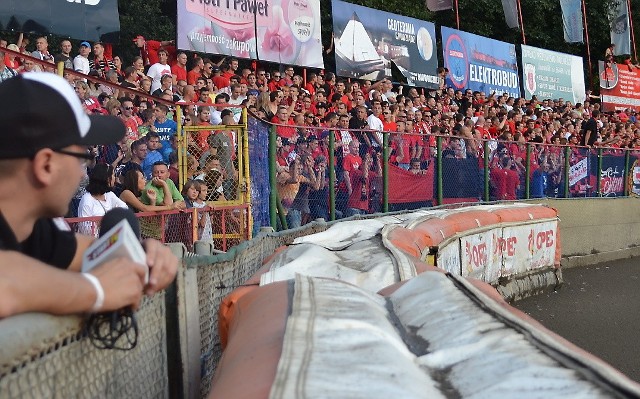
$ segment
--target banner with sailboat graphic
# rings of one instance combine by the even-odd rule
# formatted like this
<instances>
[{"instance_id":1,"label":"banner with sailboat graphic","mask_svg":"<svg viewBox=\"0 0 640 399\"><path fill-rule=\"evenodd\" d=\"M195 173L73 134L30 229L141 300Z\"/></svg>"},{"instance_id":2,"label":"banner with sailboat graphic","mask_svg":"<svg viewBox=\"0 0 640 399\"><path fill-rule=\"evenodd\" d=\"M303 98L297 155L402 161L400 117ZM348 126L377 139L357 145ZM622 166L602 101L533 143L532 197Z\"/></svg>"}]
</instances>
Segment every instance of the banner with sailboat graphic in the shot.
<instances>
[{"instance_id":1,"label":"banner with sailboat graphic","mask_svg":"<svg viewBox=\"0 0 640 399\"><path fill-rule=\"evenodd\" d=\"M392 76L392 70L397 68L409 85L430 88L438 88L437 63L435 25L432 23L352 4L337 0L332 0L334 41L337 74L346 77L375 80Z\"/></svg>"}]
</instances>

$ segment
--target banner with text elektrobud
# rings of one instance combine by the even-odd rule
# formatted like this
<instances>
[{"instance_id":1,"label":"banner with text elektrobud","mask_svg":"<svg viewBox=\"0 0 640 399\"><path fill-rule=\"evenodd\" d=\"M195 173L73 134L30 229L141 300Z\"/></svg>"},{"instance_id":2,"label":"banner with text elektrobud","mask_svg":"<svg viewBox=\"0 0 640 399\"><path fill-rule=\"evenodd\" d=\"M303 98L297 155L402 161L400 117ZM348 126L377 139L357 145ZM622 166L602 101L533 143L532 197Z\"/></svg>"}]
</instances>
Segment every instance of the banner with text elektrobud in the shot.
<instances>
[{"instance_id":1,"label":"banner with text elektrobud","mask_svg":"<svg viewBox=\"0 0 640 399\"><path fill-rule=\"evenodd\" d=\"M324 68L322 53L320 10L319 0L178 0L177 30L178 34L177 46L181 49L253 59L307 67Z\"/></svg>"},{"instance_id":2,"label":"banner with text elektrobud","mask_svg":"<svg viewBox=\"0 0 640 399\"><path fill-rule=\"evenodd\" d=\"M520 86L515 45L480 36L446 27L441 27L444 61L445 67L449 69L449 73L447 77L447 84L458 90L469 89L487 94L495 93L499 94L506 93L514 97L520 97Z\"/></svg>"},{"instance_id":3,"label":"banner with text elektrobud","mask_svg":"<svg viewBox=\"0 0 640 399\"><path fill-rule=\"evenodd\" d=\"M45 0L1 0L0 5L0 30L23 32L32 32L43 35L54 34L65 36L80 40L99 41L114 43L119 40L120 30L120 25L117 0L85 0L81 1L61 0L57 1Z\"/></svg>"},{"instance_id":4,"label":"banner with text elektrobud","mask_svg":"<svg viewBox=\"0 0 640 399\"><path fill-rule=\"evenodd\" d=\"M561 98L576 103L585 101L585 94L584 67L582 57L575 56L543 49L522 45L522 72L525 98L530 99L535 95L539 100L546 99L557 99Z\"/></svg>"},{"instance_id":5,"label":"banner with text elektrobud","mask_svg":"<svg viewBox=\"0 0 640 399\"><path fill-rule=\"evenodd\" d=\"M438 88L435 25L432 23L356 5L337 0L332 0L332 6L336 69L338 75L348 77L374 80L392 76L392 63L396 66L410 85L431 88Z\"/></svg>"}]
</instances>

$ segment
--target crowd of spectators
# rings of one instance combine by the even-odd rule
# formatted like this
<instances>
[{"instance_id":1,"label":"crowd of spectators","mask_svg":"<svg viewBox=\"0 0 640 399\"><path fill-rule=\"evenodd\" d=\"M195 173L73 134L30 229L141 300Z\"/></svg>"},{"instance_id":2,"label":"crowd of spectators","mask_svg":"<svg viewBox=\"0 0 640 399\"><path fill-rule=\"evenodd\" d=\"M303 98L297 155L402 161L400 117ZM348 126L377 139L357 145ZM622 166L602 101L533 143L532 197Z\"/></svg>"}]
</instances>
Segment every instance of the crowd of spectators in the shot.
<instances>
[{"instance_id":1,"label":"crowd of spectators","mask_svg":"<svg viewBox=\"0 0 640 399\"><path fill-rule=\"evenodd\" d=\"M119 115L127 127L127 137L116 145L93 149L97 164L107 164L114 175L98 193L87 192L91 179L82 184L70 208L70 215L86 215L81 209L106 210L104 188L113 190L115 198L138 212L199 207L208 202L235 199L238 191L238 147L236 131L223 129L199 130L188 136L187 183L181 193L177 188L178 182L176 133L178 125L188 126L232 125L240 120L241 108L232 105L244 105L253 116L277 125L277 185L279 197L289 227L295 227L319 217L328 218L329 171L335 170L337 181L337 217L381 210L381 173L383 160L383 132L388 132L389 166L414 175L423 175L434 169L437 152L436 137L441 137L442 159L475 160L480 174L484 168L485 149L490 151L491 199L508 200L521 196L528 162L532 196L554 196L560 192L566 152L559 146L584 147L570 152L573 161L592 147L640 148L640 120L634 110L602 113L596 97L590 95L578 104L562 99L527 99L446 87L443 82L438 90L396 86L388 78L376 82L341 79L331 72L309 72L283 65L265 68L227 57L206 58L200 55L177 51L172 42L159 42L139 36L133 40L140 54L132 60L121 60L107 44L82 42L74 52L70 41L63 40L56 55L49 49L46 37L38 38L33 52L23 36L14 45L0 39L0 45L51 63L51 67L36 65L31 60L0 51L0 81L29 70L53 70L56 61L77 72L64 75L74 87L87 112ZM335 141L335 165L328 165L330 135ZM180 121L172 104L185 103ZM204 220L200 226L204 235L210 234L211 226ZM448 71L440 67L439 76L444 77ZM84 79L85 74L99 79Z\"/></svg>"}]
</instances>

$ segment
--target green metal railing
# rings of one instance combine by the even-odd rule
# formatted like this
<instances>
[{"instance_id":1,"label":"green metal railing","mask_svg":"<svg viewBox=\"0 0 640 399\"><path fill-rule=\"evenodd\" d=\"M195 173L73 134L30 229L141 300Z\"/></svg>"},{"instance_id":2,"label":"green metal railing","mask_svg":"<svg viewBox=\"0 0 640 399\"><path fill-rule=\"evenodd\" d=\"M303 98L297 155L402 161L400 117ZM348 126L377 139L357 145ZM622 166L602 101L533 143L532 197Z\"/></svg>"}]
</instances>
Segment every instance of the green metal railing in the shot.
<instances>
[{"instance_id":1,"label":"green metal railing","mask_svg":"<svg viewBox=\"0 0 640 399\"><path fill-rule=\"evenodd\" d=\"M572 168L572 157L588 157L588 166L585 187L589 187L589 181L595 182L595 191L586 191L583 196L604 196L602 179L603 157L612 155L624 157L624 169L622 177L624 181L624 192L617 195L630 196L629 184L630 170L634 157L640 157L640 152L613 148L600 148L596 151L581 147L557 146L547 144L498 142L494 140L483 140L477 150L482 150L483 158L478 160L477 180L482 178L482 182L463 181L459 184L475 184L479 187L472 199L479 202L488 202L496 199L492 192L492 171L495 166L496 146L504 148L515 145L519 146L524 159L519 175L520 179L517 199L529 199L533 197L532 188L532 180L535 170L532 158L542 151L548 160L553 152L557 160L557 167L561 169L560 182L556 187L557 193L546 197L571 197L573 186L570 182L570 175ZM445 188L454 185L443 163L451 154L446 155L448 141L453 137L447 136L435 136L435 156L428 160L434 165L433 186L433 198L428 199L432 205L440 205L457 197L446 197ZM276 165L276 147L277 127L273 125L270 132L269 154L271 191L270 196L271 226L288 227L278 195ZM329 188L327 204L329 219L334 220L339 216L336 207L338 194L337 185L342 176L336 176L335 167L330 167L336 164L336 139L334 134L329 134L328 146ZM391 209L390 204L389 182L391 166L388 161L391 151L390 138L393 133L383 132L382 156L384 160L382 166L382 192L380 208L384 213ZM540 197L539 193L534 197Z\"/></svg>"}]
</instances>

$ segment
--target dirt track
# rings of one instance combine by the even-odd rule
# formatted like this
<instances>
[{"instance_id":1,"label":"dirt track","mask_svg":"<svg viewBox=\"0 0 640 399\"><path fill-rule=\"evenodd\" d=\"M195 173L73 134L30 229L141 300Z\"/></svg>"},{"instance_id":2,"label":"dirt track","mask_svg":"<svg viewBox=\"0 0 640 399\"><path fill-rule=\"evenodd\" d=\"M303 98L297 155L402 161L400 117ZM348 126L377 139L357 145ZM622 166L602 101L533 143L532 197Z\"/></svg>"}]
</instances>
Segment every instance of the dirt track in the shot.
<instances>
[{"instance_id":1,"label":"dirt track","mask_svg":"<svg viewBox=\"0 0 640 399\"><path fill-rule=\"evenodd\" d=\"M559 291L515 302L514 306L530 315L548 328L609 363L631 378L640 382L640 257L605 263L587 267L562 270L565 284Z\"/></svg>"}]
</instances>

